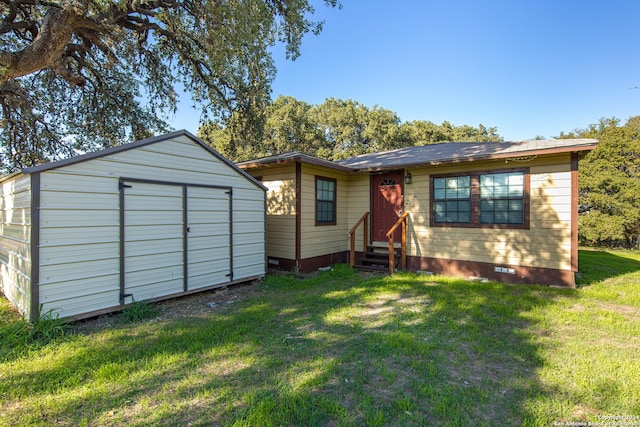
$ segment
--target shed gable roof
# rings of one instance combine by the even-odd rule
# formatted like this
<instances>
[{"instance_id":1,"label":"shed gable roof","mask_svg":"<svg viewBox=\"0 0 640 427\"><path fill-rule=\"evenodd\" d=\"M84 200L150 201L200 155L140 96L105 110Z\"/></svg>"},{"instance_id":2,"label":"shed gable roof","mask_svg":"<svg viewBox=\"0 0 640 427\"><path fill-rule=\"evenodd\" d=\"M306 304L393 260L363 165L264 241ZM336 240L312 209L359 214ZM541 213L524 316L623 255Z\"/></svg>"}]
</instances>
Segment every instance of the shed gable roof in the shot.
<instances>
[{"instance_id":1,"label":"shed gable roof","mask_svg":"<svg viewBox=\"0 0 640 427\"><path fill-rule=\"evenodd\" d=\"M29 174L51 170L107 156L161 142L182 137L186 137L210 154L262 189L266 191L266 188L258 181L231 161L222 155L195 136L186 130L181 130L170 133L116 146L102 150L68 158L23 169L20 173Z\"/></svg>"}]
</instances>

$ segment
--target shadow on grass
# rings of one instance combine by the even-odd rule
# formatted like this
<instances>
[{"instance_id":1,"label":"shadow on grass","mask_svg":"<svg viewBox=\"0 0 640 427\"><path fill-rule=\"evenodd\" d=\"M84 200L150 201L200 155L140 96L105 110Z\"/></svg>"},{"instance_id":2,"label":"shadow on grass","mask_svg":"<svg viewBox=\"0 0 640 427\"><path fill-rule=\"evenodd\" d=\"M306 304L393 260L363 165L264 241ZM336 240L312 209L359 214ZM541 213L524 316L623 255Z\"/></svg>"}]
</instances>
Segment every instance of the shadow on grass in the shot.
<instances>
[{"instance_id":1,"label":"shadow on grass","mask_svg":"<svg viewBox=\"0 0 640 427\"><path fill-rule=\"evenodd\" d=\"M13 396L4 412L19 404L22 418L14 420L20 424L59 422L115 425L393 425L519 425L532 419L524 402L542 392L535 373L543 362L538 355L540 348L532 332L534 320L525 313L551 303L554 290L540 287L469 283L465 281L401 274L391 277L368 276L364 278L339 265L336 270L305 281L285 276L265 281L262 294L206 316L168 322L149 322L121 327L97 339L78 335L42 357L52 359L28 370L7 370L0 387L1 394ZM44 409L37 401L55 398L58 404Z\"/></svg>"},{"instance_id":2,"label":"shadow on grass","mask_svg":"<svg viewBox=\"0 0 640 427\"><path fill-rule=\"evenodd\" d=\"M577 278L577 284L581 287L586 286L612 278L634 272L640 271L640 261L637 260L638 252L626 251L618 251L614 254L605 250L587 249L581 249L578 254L579 274ZM630 254L629 258L623 255L628 252Z\"/></svg>"}]
</instances>

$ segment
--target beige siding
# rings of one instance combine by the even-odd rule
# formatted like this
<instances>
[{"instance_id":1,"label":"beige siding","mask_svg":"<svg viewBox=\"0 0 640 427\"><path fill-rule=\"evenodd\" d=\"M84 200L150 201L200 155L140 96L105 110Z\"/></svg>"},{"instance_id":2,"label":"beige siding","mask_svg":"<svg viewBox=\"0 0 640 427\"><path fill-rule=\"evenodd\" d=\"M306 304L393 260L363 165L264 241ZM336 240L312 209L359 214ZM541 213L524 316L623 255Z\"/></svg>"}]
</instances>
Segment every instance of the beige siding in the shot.
<instances>
[{"instance_id":1,"label":"beige siding","mask_svg":"<svg viewBox=\"0 0 640 427\"><path fill-rule=\"evenodd\" d=\"M313 165L303 164L302 170L301 231L303 237L301 243L301 258L303 259L335 253L346 251L348 249L349 213L349 175L331 169L318 167ZM326 225L316 226L315 221L315 176L337 179L336 225Z\"/></svg>"},{"instance_id":2,"label":"beige siding","mask_svg":"<svg viewBox=\"0 0 640 427\"><path fill-rule=\"evenodd\" d=\"M411 215L408 240L408 255L416 256L491 263L567 270L571 268L571 176L569 155L564 155L537 159L527 163L508 164L495 162L482 164L410 170L413 176L413 183L405 186L405 208ZM496 170L523 166L530 167L530 230L506 230L482 228L429 227L429 173L438 174L465 172L473 170Z\"/></svg>"},{"instance_id":3,"label":"beige siding","mask_svg":"<svg viewBox=\"0 0 640 427\"><path fill-rule=\"evenodd\" d=\"M499 161L468 163L436 167L410 169L414 183L404 185L405 210L409 213L408 253L412 256L534 267L556 269L571 269L571 222L572 216L570 154L550 156L542 156L527 162L511 162ZM429 179L431 174L465 173L473 171L496 171L522 167L530 167L530 230L478 228L429 227L430 206ZM349 250L348 230L370 209L370 177L368 173L350 174L302 162L301 204L301 258L305 259ZM285 166L252 170L252 175L260 177L269 189L267 196L268 212L267 229L268 255L295 260L295 230L296 202L295 164ZM330 226L315 226L315 175L337 180L337 224ZM356 233L356 250L362 250L362 227Z\"/></svg>"},{"instance_id":4,"label":"beige siding","mask_svg":"<svg viewBox=\"0 0 640 427\"><path fill-rule=\"evenodd\" d=\"M42 172L41 181L41 233L40 299L46 309L59 310L60 316L71 316L119 305L119 200L118 181L120 177L190 184L218 185L233 187L233 215L235 279L264 274L264 192L221 160L214 157L187 137L181 137ZM168 230L162 226L163 214L153 209L151 205L156 202L162 205L162 199L150 200L149 215L145 215L146 237L135 243L143 250L150 245L159 245L155 238ZM143 276L147 282L157 280L160 286L173 275L180 274L174 265L176 254L169 254L162 268L139 269L136 274ZM161 254L153 260L160 262ZM173 281L168 287L175 289Z\"/></svg>"},{"instance_id":5,"label":"beige siding","mask_svg":"<svg viewBox=\"0 0 640 427\"><path fill-rule=\"evenodd\" d=\"M370 211L370 178L368 174L350 175L349 185L347 231L349 231L360 219L365 213ZM356 231L355 247L356 251L362 251L363 247L363 235L364 223ZM368 229L367 231L367 240L370 237ZM369 215L369 227L371 218Z\"/></svg>"},{"instance_id":6,"label":"beige siding","mask_svg":"<svg viewBox=\"0 0 640 427\"><path fill-rule=\"evenodd\" d=\"M251 171L252 175L261 178L264 186L268 188L266 196L267 204L267 224L266 228L267 250L267 256L272 257L295 260L296 204L296 179L295 164L285 166Z\"/></svg>"},{"instance_id":7,"label":"beige siding","mask_svg":"<svg viewBox=\"0 0 640 427\"><path fill-rule=\"evenodd\" d=\"M19 175L0 183L0 273L1 289L4 295L26 316L30 316L31 300L30 290L31 286L31 196L30 176Z\"/></svg>"}]
</instances>

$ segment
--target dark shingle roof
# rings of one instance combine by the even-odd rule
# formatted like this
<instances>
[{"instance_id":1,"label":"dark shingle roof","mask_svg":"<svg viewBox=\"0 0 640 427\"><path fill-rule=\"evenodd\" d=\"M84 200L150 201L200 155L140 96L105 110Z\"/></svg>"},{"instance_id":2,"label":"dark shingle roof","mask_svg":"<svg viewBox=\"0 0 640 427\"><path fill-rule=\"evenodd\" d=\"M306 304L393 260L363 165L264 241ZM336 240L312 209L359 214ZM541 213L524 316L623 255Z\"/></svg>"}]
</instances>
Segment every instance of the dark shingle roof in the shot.
<instances>
[{"instance_id":1,"label":"dark shingle roof","mask_svg":"<svg viewBox=\"0 0 640 427\"><path fill-rule=\"evenodd\" d=\"M466 142L453 142L403 148L389 151L361 155L348 159L336 161L330 161L294 151L257 159L241 162L236 165L243 169L249 169L258 167L284 164L298 161L350 172L386 170L422 166L429 166L476 161L481 160L504 159L559 153L587 151L594 149L599 141L595 139L559 139L555 140L537 140L517 142L484 142L480 143Z\"/></svg>"},{"instance_id":2,"label":"dark shingle roof","mask_svg":"<svg viewBox=\"0 0 640 427\"><path fill-rule=\"evenodd\" d=\"M555 140L537 140L518 142L481 143L455 142L409 147L384 152L360 155L346 160L336 161L338 165L346 166L358 171L368 171L407 167L411 166L434 165L496 159L505 159L528 156L569 152L587 151L594 149L597 145L598 141L594 139L559 139Z\"/></svg>"}]
</instances>

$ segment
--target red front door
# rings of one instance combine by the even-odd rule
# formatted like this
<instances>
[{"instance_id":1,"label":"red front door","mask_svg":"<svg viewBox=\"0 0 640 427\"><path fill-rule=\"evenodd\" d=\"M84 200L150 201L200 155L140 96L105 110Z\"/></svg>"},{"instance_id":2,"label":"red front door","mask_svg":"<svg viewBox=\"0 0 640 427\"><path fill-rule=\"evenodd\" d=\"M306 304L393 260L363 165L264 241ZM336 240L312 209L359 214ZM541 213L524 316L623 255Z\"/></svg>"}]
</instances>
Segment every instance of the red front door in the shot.
<instances>
[{"instance_id":1,"label":"red front door","mask_svg":"<svg viewBox=\"0 0 640 427\"><path fill-rule=\"evenodd\" d=\"M387 241L386 234L395 223L404 211L402 181L403 183L403 175L402 171L397 171L376 175L372 175L371 183L372 187L372 207L373 241ZM394 234L394 241L400 242L401 238L401 231L399 227Z\"/></svg>"}]
</instances>

